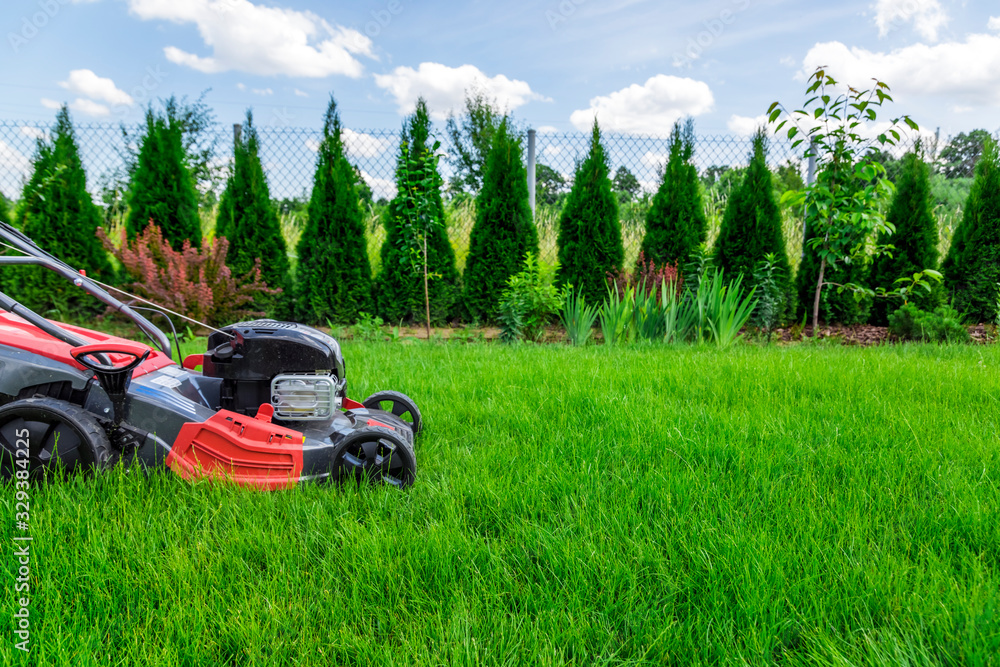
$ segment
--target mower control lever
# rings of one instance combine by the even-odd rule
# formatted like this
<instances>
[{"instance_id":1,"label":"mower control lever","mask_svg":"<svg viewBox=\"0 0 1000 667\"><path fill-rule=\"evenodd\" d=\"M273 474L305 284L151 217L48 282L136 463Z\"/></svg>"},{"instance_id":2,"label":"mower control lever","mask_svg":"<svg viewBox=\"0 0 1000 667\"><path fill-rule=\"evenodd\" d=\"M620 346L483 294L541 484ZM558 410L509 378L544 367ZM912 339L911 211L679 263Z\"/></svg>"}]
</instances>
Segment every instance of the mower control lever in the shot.
<instances>
[{"instance_id":1,"label":"mower control lever","mask_svg":"<svg viewBox=\"0 0 1000 667\"><path fill-rule=\"evenodd\" d=\"M152 351L148 346L139 343L119 342L110 345L105 343L96 343L72 348L71 355L75 360L86 368L96 373L113 373L118 374L129 373L149 357ZM132 357L132 360L124 364L116 365L110 360L106 363L102 360L109 358L102 355L118 355Z\"/></svg>"},{"instance_id":2,"label":"mower control lever","mask_svg":"<svg viewBox=\"0 0 1000 667\"><path fill-rule=\"evenodd\" d=\"M138 343L118 342L113 344L97 343L76 347L70 352L74 359L86 368L96 374L99 383L113 403L114 409L113 429L116 429L127 417L126 403L127 393L134 369L147 359L152 351L149 347ZM103 362L104 355L116 355L132 357L131 361L118 365L109 359L108 363Z\"/></svg>"}]
</instances>

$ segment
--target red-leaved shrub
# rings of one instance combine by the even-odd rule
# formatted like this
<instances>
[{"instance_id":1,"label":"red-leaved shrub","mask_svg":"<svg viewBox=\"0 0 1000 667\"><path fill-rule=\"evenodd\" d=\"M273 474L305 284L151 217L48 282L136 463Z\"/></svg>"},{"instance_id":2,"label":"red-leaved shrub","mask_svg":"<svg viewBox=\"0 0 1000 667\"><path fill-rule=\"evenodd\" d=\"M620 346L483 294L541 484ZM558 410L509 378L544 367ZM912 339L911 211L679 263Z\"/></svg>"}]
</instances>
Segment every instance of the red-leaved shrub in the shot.
<instances>
[{"instance_id":1,"label":"red-leaved shrub","mask_svg":"<svg viewBox=\"0 0 1000 667\"><path fill-rule=\"evenodd\" d=\"M635 271L621 269L614 273L608 272L606 278L609 288L615 289L620 297L624 297L630 287L634 287L637 292L642 291L647 294L653 291L659 301L663 284L672 285L679 295L682 284L682 278L676 265L665 264L657 267L652 260L646 261L644 253L640 251Z\"/></svg>"},{"instance_id":2,"label":"red-leaved shrub","mask_svg":"<svg viewBox=\"0 0 1000 667\"><path fill-rule=\"evenodd\" d=\"M184 241L181 251L174 250L164 238L161 229L151 222L131 243L125 237L126 231L122 229L120 242L117 248L103 229L99 228L97 234L106 249L120 261L131 282L123 287L139 296L191 318L212 325L227 324L242 318L260 316L264 314L251 309L256 295L281 293L280 289L269 288L261 277L260 259L246 276L234 277L226 262L229 245L228 239L203 240L200 248L192 247L190 241Z\"/></svg>"}]
</instances>

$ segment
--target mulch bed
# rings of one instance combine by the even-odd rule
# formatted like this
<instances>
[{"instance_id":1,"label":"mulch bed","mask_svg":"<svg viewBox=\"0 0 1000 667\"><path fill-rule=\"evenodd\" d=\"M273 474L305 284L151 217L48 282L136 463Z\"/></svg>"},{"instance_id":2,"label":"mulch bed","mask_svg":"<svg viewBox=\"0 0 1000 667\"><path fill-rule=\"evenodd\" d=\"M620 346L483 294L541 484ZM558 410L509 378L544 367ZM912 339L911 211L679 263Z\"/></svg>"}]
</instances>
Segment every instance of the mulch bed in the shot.
<instances>
[{"instance_id":1,"label":"mulch bed","mask_svg":"<svg viewBox=\"0 0 1000 667\"><path fill-rule=\"evenodd\" d=\"M887 327L864 325L853 325L849 326L839 325L820 325L818 329L818 338L839 340L844 345L867 346L901 342L898 338L890 333ZM798 327L775 330L775 340L788 343L797 342L812 336L812 326L808 325L802 331ZM981 324L967 327L974 343L985 344L996 340L995 328Z\"/></svg>"}]
</instances>

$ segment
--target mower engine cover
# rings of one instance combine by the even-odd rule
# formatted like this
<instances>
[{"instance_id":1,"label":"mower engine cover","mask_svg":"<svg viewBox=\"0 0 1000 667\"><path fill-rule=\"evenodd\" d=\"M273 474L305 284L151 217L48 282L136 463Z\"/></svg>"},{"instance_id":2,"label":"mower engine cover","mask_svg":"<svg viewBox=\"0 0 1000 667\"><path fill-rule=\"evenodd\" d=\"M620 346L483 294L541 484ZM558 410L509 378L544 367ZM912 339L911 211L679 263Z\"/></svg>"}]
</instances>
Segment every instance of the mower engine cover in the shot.
<instances>
[{"instance_id":1,"label":"mower engine cover","mask_svg":"<svg viewBox=\"0 0 1000 667\"><path fill-rule=\"evenodd\" d=\"M295 323L265 319L231 324L208 338L208 350L203 359L203 376L222 379L221 408L246 415L255 416L260 405L270 403L275 409L275 418L282 421L304 421L329 420L340 406L346 391L346 365L339 345L334 338L313 328Z\"/></svg>"}]
</instances>

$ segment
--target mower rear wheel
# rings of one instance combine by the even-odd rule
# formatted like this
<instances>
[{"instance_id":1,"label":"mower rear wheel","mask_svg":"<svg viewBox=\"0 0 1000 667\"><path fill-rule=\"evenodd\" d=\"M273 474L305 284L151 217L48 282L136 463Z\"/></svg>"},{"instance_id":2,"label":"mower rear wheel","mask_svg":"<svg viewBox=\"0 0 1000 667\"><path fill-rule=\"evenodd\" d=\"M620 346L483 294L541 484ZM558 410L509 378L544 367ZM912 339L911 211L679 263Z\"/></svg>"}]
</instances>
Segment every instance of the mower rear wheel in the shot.
<instances>
[{"instance_id":1,"label":"mower rear wheel","mask_svg":"<svg viewBox=\"0 0 1000 667\"><path fill-rule=\"evenodd\" d=\"M19 471L26 470L30 480L44 479L59 467L68 473L106 470L112 462L112 449L106 432L88 411L67 402L49 398L32 398L12 402L0 408L0 477L11 480ZM27 455L18 456L18 450L27 450Z\"/></svg>"},{"instance_id":2,"label":"mower rear wheel","mask_svg":"<svg viewBox=\"0 0 1000 667\"><path fill-rule=\"evenodd\" d=\"M413 400L403 393L394 391L380 391L370 396L363 401L363 405L368 409L382 410L390 413L410 425L414 436L418 434L422 427L421 413Z\"/></svg>"},{"instance_id":3,"label":"mower rear wheel","mask_svg":"<svg viewBox=\"0 0 1000 667\"><path fill-rule=\"evenodd\" d=\"M342 481L353 479L359 483L365 481L374 484L387 484L401 489L413 484L416 470L415 456L412 448L406 440L390 428L373 426L358 430L346 437L336 458L337 480Z\"/></svg>"}]
</instances>

